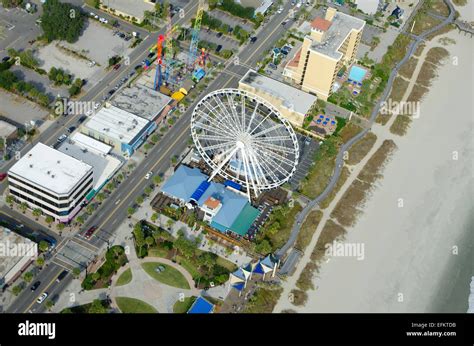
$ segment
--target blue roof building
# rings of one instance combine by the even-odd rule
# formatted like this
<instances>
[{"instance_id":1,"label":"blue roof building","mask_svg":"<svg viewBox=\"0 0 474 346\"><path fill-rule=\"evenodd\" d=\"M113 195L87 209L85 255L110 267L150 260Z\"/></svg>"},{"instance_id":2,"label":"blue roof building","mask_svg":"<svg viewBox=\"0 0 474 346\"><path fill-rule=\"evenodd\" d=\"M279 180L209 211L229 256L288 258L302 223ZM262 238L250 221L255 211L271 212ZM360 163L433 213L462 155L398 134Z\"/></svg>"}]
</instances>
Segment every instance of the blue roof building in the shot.
<instances>
[{"instance_id":1,"label":"blue roof building","mask_svg":"<svg viewBox=\"0 0 474 346\"><path fill-rule=\"evenodd\" d=\"M214 305L202 297L200 295L195 301L191 307L188 312L190 314L208 314L213 313L214 309Z\"/></svg>"},{"instance_id":2,"label":"blue roof building","mask_svg":"<svg viewBox=\"0 0 474 346\"><path fill-rule=\"evenodd\" d=\"M229 189L225 185L213 182L208 182L208 176L204 174L198 169L181 165L176 171L173 176L166 181L162 188L163 193L179 200L183 203L194 202L205 212L210 213L214 208L214 213L208 216L206 221L210 221L210 225L214 228L223 233L229 230L241 236L245 235L252 224L259 215L259 211L255 208L251 206L246 197Z\"/></svg>"}]
</instances>

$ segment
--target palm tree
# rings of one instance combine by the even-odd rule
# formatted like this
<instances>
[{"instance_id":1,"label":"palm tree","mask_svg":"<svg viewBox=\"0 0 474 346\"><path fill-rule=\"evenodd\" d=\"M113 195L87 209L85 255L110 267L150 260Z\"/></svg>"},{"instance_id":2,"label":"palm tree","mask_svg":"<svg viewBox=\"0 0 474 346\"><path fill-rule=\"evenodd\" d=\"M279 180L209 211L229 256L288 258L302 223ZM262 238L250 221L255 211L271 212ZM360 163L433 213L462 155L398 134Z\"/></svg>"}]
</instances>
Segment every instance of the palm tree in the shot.
<instances>
[{"instance_id":1,"label":"palm tree","mask_svg":"<svg viewBox=\"0 0 474 346\"><path fill-rule=\"evenodd\" d=\"M49 227L51 227L51 225L54 220L54 218L52 216L48 215L45 220Z\"/></svg>"},{"instance_id":2,"label":"palm tree","mask_svg":"<svg viewBox=\"0 0 474 346\"><path fill-rule=\"evenodd\" d=\"M15 200L13 196L12 195L8 195L6 198L6 203L10 205L10 207L12 207Z\"/></svg>"},{"instance_id":3,"label":"palm tree","mask_svg":"<svg viewBox=\"0 0 474 346\"><path fill-rule=\"evenodd\" d=\"M42 213L41 209L37 208L35 208L32 213L34 214L32 215L36 217L35 218L37 221L38 219L41 215Z\"/></svg>"},{"instance_id":4,"label":"palm tree","mask_svg":"<svg viewBox=\"0 0 474 346\"><path fill-rule=\"evenodd\" d=\"M28 204L26 202L22 202L20 205L20 210L24 213L25 213L28 207Z\"/></svg>"}]
</instances>

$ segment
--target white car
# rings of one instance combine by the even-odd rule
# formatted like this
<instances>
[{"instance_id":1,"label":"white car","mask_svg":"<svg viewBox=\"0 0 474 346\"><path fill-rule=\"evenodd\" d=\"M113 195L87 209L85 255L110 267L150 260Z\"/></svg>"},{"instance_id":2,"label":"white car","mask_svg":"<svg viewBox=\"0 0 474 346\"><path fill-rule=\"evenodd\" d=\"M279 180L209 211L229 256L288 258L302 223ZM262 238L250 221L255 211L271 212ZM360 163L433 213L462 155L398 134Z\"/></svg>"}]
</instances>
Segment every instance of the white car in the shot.
<instances>
[{"instance_id":1,"label":"white car","mask_svg":"<svg viewBox=\"0 0 474 346\"><path fill-rule=\"evenodd\" d=\"M145 177L146 180L149 180L153 174L153 172L151 171L147 173Z\"/></svg>"},{"instance_id":2,"label":"white car","mask_svg":"<svg viewBox=\"0 0 474 346\"><path fill-rule=\"evenodd\" d=\"M40 304L48 297L48 293L46 292L45 292L39 296L37 300L37 303Z\"/></svg>"},{"instance_id":3,"label":"white car","mask_svg":"<svg viewBox=\"0 0 474 346\"><path fill-rule=\"evenodd\" d=\"M283 7L279 7L277 11L278 14L281 14L283 11Z\"/></svg>"},{"instance_id":4,"label":"white car","mask_svg":"<svg viewBox=\"0 0 474 346\"><path fill-rule=\"evenodd\" d=\"M87 117L88 116L89 116L93 114L93 110L89 110L85 113Z\"/></svg>"},{"instance_id":5,"label":"white car","mask_svg":"<svg viewBox=\"0 0 474 346\"><path fill-rule=\"evenodd\" d=\"M96 110L100 107L100 103L95 103L94 108L94 110Z\"/></svg>"}]
</instances>

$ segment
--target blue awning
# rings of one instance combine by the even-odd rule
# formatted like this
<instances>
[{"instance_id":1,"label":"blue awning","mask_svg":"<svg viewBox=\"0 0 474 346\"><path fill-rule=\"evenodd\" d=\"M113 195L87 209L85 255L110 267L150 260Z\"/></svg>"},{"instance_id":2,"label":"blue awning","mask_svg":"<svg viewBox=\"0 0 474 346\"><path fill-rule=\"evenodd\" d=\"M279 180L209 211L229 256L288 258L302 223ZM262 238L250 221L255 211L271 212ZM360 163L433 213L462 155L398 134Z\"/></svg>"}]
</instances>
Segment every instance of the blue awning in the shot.
<instances>
[{"instance_id":1,"label":"blue awning","mask_svg":"<svg viewBox=\"0 0 474 346\"><path fill-rule=\"evenodd\" d=\"M204 180L198 187L191 196L191 200L193 200L196 202L200 201L199 200L208 188L209 188L210 184L211 183L206 180Z\"/></svg>"},{"instance_id":2,"label":"blue awning","mask_svg":"<svg viewBox=\"0 0 474 346\"><path fill-rule=\"evenodd\" d=\"M224 185L235 189L240 191L242 188L243 187L239 184L235 182L230 180L226 180L224 183Z\"/></svg>"},{"instance_id":3,"label":"blue awning","mask_svg":"<svg viewBox=\"0 0 474 346\"><path fill-rule=\"evenodd\" d=\"M208 314L213 312L215 306L202 297L198 297L189 310L188 313Z\"/></svg>"},{"instance_id":4,"label":"blue awning","mask_svg":"<svg viewBox=\"0 0 474 346\"><path fill-rule=\"evenodd\" d=\"M245 284L243 283L237 283L233 285L232 286L232 287L239 291L242 291L244 287Z\"/></svg>"}]
</instances>

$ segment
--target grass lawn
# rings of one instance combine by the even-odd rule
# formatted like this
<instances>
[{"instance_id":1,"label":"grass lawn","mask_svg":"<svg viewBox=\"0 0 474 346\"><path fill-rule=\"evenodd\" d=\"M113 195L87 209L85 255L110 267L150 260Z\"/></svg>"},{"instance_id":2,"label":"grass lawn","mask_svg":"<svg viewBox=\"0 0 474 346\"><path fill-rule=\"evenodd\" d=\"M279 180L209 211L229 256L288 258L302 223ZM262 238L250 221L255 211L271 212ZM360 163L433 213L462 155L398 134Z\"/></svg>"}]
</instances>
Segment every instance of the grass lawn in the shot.
<instances>
[{"instance_id":1,"label":"grass lawn","mask_svg":"<svg viewBox=\"0 0 474 346\"><path fill-rule=\"evenodd\" d=\"M130 268L126 270L121 274L116 283L116 286L122 286L127 284L131 282L132 280L132 273Z\"/></svg>"},{"instance_id":2,"label":"grass lawn","mask_svg":"<svg viewBox=\"0 0 474 346\"><path fill-rule=\"evenodd\" d=\"M117 297L116 300L118 306L122 313L158 313L158 312L155 308L143 301L137 299L126 297Z\"/></svg>"},{"instance_id":3,"label":"grass lawn","mask_svg":"<svg viewBox=\"0 0 474 346\"><path fill-rule=\"evenodd\" d=\"M190 308L196 299L198 297L193 296L192 297L188 297L184 298L184 301L176 301L176 302L173 307L173 312L176 313L186 313Z\"/></svg>"},{"instance_id":4,"label":"grass lawn","mask_svg":"<svg viewBox=\"0 0 474 346\"><path fill-rule=\"evenodd\" d=\"M158 262L150 262L146 263L142 263L142 267L147 273L149 275L156 280L167 285L179 288L188 289L190 288L188 283L186 279L179 271L172 267L162 263ZM161 272L156 272L155 269L159 266L163 266L165 269Z\"/></svg>"},{"instance_id":5,"label":"grass lawn","mask_svg":"<svg viewBox=\"0 0 474 346\"><path fill-rule=\"evenodd\" d=\"M169 251L167 249L161 248L153 248L148 250L148 256L151 257L159 257L166 258L168 254Z\"/></svg>"}]
</instances>

